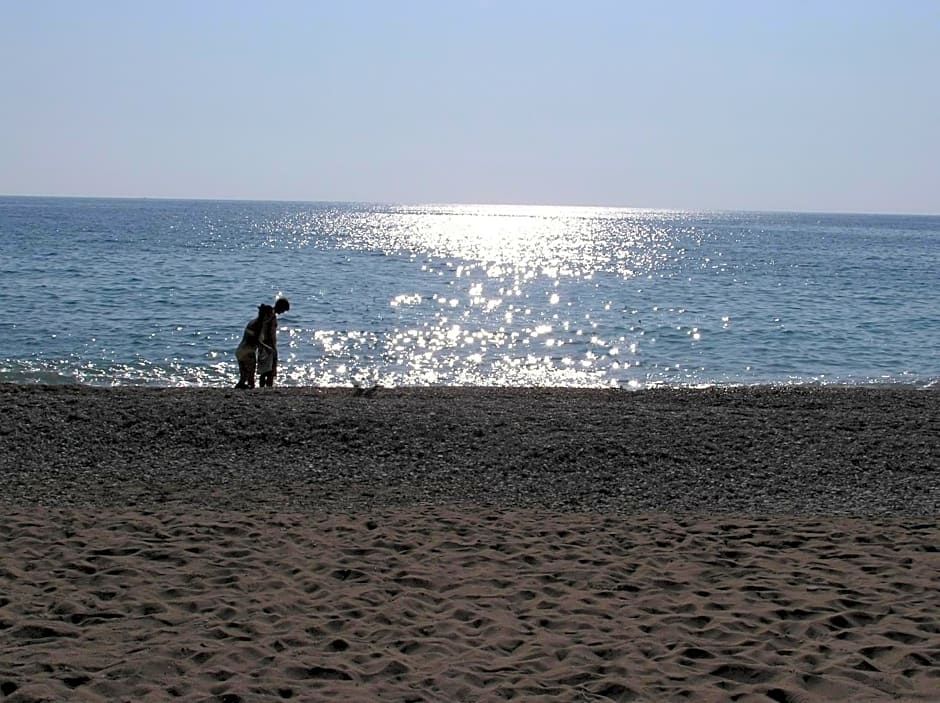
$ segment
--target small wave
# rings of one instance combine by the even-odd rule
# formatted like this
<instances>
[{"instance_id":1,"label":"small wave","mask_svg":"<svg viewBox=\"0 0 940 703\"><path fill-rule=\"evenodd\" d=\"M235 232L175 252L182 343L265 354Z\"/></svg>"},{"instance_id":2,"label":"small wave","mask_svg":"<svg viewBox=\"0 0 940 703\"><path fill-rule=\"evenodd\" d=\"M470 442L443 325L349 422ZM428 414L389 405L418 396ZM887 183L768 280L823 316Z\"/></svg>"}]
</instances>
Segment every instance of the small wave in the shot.
<instances>
[{"instance_id":1,"label":"small wave","mask_svg":"<svg viewBox=\"0 0 940 703\"><path fill-rule=\"evenodd\" d=\"M940 378L932 376L921 377L903 374L875 378L854 376L836 377L811 376L749 377L695 375L678 369L671 374L659 369L644 374L616 375L607 370L579 370L555 367L549 364L524 364L494 363L483 365L453 364L424 368L408 368L395 364L347 365L342 359L334 359L332 363L283 363L276 385L284 387L350 387L377 383L389 388L414 386L435 387L532 387L613 388L631 391L660 388L727 388L747 386L828 387L892 387L940 391ZM0 363L0 383L63 385L82 385L100 387L233 387L238 377L234 362L189 365L178 361L160 364L140 360L135 363L121 364L105 361L77 363L73 360L20 361L8 359Z\"/></svg>"},{"instance_id":2,"label":"small wave","mask_svg":"<svg viewBox=\"0 0 940 703\"><path fill-rule=\"evenodd\" d=\"M42 384L43 385L72 385L81 384L81 381L71 376L54 371L45 371L41 370L29 371L18 371L4 368L0 370L0 383Z\"/></svg>"}]
</instances>

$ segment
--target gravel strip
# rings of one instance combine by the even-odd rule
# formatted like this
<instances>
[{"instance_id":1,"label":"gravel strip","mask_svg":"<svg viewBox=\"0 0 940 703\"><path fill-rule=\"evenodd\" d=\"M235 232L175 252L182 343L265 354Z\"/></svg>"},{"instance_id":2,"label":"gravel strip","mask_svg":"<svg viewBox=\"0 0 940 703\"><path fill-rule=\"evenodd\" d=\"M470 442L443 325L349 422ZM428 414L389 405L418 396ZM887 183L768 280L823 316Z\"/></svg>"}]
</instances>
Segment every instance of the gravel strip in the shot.
<instances>
[{"instance_id":1,"label":"gravel strip","mask_svg":"<svg viewBox=\"0 0 940 703\"><path fill-rule=\"evenodd\" d=\"M638 391L520 388L400 388L359 395L351 389L290 388L257 390L104 388L0 384L4 420L0 429L0 502L13 507L187 508L294 511L362 511L425 504L454 504L629 514L655 512L757 515L937 516L940 503L940 392L899 387L765 387Z\"/></svg>"}]
</instances>

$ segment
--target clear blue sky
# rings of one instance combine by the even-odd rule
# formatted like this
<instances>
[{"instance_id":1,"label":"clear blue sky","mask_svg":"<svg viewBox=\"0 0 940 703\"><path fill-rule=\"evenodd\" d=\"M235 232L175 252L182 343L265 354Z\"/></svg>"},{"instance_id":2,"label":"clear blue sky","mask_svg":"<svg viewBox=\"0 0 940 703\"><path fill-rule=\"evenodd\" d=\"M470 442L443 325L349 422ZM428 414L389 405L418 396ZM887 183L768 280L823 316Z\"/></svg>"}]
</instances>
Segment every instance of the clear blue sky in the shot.
<instances>
[{"instance_id":1,"label":"clear blue sky","mask_svg":"<svg viewBox=\"0 0 940 703\"><path fill-rule=\"evenodd\" d=\"M377 0L291 1L125 0L0 0L0 193L405 202L463 202L610 205L645 207L940 213L940 0L759 0L725 1Z\"/></svg>"}]
</instances>

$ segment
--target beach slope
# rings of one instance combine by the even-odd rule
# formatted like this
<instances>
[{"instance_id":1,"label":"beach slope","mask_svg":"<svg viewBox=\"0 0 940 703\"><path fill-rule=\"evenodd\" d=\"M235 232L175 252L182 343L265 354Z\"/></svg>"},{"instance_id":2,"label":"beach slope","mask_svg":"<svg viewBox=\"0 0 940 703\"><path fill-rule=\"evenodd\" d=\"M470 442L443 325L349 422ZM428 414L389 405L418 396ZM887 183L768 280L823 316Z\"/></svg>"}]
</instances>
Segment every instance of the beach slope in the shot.
<instances>
[{"instance_id":1,"label":"beach slope","mask_svg":"<svg viewBox=\"0 0 940 703\"><path fill-rule=\"evenodd\" d=\"M0 386L5 416L0 438L0 701L330 700L445 701L463 700L930 701L940 689L940 521L940 393L897 388L825 388L621 391L525 389L381 389L367 397L346 389L279 389L246 393L220 389L97 389L80 387Z\"/></svg>"}]
</instances>

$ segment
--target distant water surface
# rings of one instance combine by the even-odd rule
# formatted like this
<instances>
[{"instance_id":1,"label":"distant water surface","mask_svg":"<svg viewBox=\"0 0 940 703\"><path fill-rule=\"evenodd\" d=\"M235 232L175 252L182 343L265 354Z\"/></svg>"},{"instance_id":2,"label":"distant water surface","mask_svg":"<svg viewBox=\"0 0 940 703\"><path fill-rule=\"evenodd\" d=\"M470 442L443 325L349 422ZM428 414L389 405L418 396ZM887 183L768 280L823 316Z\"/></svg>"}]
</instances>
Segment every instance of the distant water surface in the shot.
<instances>
[{"instance_id":1,"label":"distant water surface","mask_svg":"<svg viewBox=\"0 0 940 703\"><path fill-rule=\"evenodd\" d=\"M293 307L279 322L283 385L496 385L642 387L722 384L901 383L932 388L940 376L940 217L720 212L670 212L627 209L493 206L411 206L360 204L33 198L3 197L0 208L0 381L106 385L227 386L238 378L233 351L257 305L284 293Z\"/></svg>"}]
</instances>

